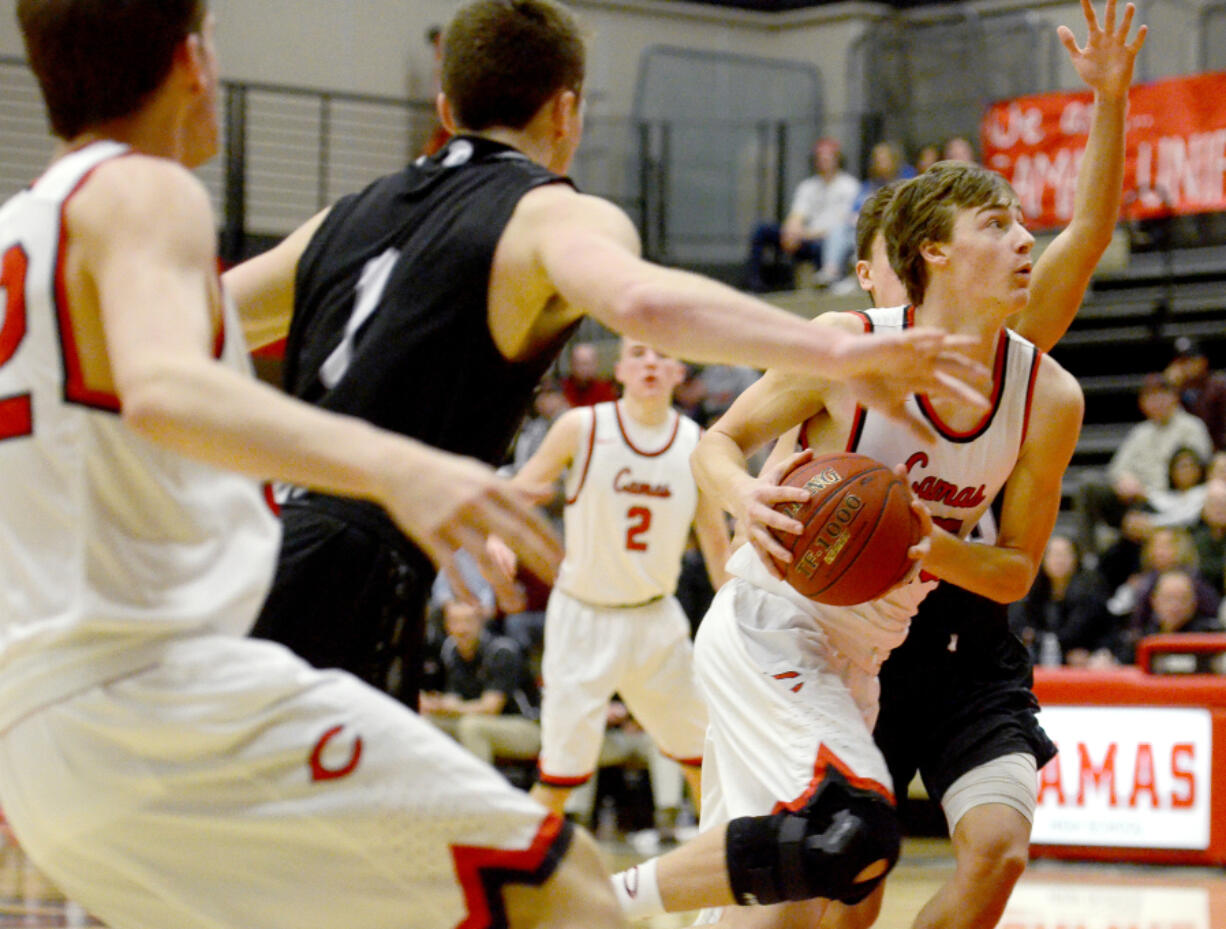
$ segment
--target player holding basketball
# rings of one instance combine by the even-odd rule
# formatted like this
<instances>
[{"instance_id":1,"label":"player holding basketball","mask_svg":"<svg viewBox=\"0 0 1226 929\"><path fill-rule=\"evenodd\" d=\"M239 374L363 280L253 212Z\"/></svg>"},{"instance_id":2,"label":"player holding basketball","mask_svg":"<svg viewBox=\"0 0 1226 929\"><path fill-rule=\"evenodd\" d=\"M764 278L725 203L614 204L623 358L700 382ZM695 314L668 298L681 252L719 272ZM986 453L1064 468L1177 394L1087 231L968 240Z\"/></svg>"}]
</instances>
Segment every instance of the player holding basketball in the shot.
<instances>
[{"instance_id":1,"label":"player holding basketball","mask_svg":"<svg viewBox=\"0 0 1226 929\"><path fill-rule=\"evenodd\" d=\"M272 477L380 502L415 543L434 553L499 530L545 573L560 554L542 522L486 467L296 401L254 380L236 314L216 280L215 226L205 190L188 170L216 154L218 76L213 21L202 0L18 0L24 43L60 144L45 175L0 207L0 474L0 788L9 822L29 856L64 893L109 925L133 927L480 926L617 926L622 924L594 845L398 703L344 673L316 671L282 646L245 637L271 578L280 533L259 480Z\"/></svg>"},{"instance_id":2,"label":"player holding basketball","mask_svg":"<svg viewBox=\"0 0 1226 929\"><path fill-rule=\"evenodd\" d=\"M816 332L798 318L708 279L643 262L634 225L617 206L577 192L563 176L581 139L584 48L578 26L564 8L546 0L478 0L461 8L446 31L440 115L457 134L440 153L379 181L308 222L277 247L227 274L252 340L258 345L284 335L292 314L286 358L286 385L296 396L444 448L498 464L528 406L536 383L585 312L617 331L699 361L739 363L797 371L816 370L851 384L877 406L902 417L907 380L976 402L976 395L949 377L975 373L949 354L943 335L899 333L877 345L849 334ZM255 632L286 642L317 665L342 665L384 687L389 661L405 650L390 647L405 628L410 642L419 636L433 567L374 507L305 489L293 492L283 511L285 533L276 580ZM504 607L517 605L509 578L491 579Z\"/></svg>"},{"instance_id":3,"label":"player holding basketball","mask_svg":"<svg viewBox=\"0 0 1226 929\"><path fill-rule=\"evenodd\" d=\"M898 854L891 777L870 733L877 713L877 672L890 651L902 642L919 601L941 578L1007 603L1029 589L1057 514L1061 476L1076 443L1083 408L1076 380L1003 325L1025 305L1029 295L1032 237L1021 224L1016 196L1000 176L968 163L945 163L900 186L886 218L891 264L898 268L914 306L825 315L812 322L816 329L861 327L872 332L910 327L918 320L982 340L982 358L994 366L993 406L986 414L917 394L911 399L938 434L926 442L904 434L862 407L835 384L771 372L742 395L701 441L693 459L697 481L736 517L748 542L736 550L727 566L733 577L718 593L697 635L696 666L708 704L710 728L704 759L703 827L725 851L731 900L772 905L762 909L724 909L721 919L729 925L814 926L823 913L827 897L855 903L871 892ZM778 578L791 556L769 530L797 533L803 526L772 508L776 503L808 499L806 491L777 484L795 457L752 477L745 456L798 423L815 451L853 450L905 469L911 487L943 488L920 496L934 519L925 574L876 601L854 607L829 607L807 600ZM831 826L815 848L832 853L825 872L800 866L814 846L786 813L815 802L831 804ZM1002 486L1005 494L999 538L995 546L973 545L963 539ZM657 883L671 906L695 903L671 883L681 860L655 862ZM744 817L778 810L779 827L772 832ZM691 858L711 856L698 839Z\"/></svg>"},{"instance_id":4,"label":"player holding basketball","mask_svg":"<svg viewBox=\"0 0 1226 929\"><path fill-rule=\"evenodd\" d=\"M1008 629L1005 605L945 582L921 604L906 641L890 655L881 672L881 712L873 734L900 792L920 770L929 796L944 808L958 868L915 918L914 929L989 929L997 924L1028 859L1030 828L1037 800L1035 771L1052 758L1055 748L1036 722L1030 656ZM1009 325L1047 351L1065 332L1078 310L1092 271L1107 246L1121 203L1127 99L1135 58L1145 40L1145 26L1128 42L1134 9L1128 4L1116 29L1116 0L1108 0L1102 29L1088 0L1083 1L1089 36L1082 50L1066 28L1059 32L1076 69L1094 93L1093 119L1079 176L1072 220L1035 262L1030 303ZM857 233L858 273L877 306L905 303L906 293L887 260L879 222L893 191L879 191L880 202L866 205ZM823 917L823 929L866 929L877 919L883 888L854 908L835 901ZM992 542L995 518L982 525L981 541Z\"/></svg>"},{"instance_id":5,"label":"player holding basketball","mask_svg":"<svg viewBox=\"0 0 1226 929\"><path fill-rule=\"evenodd\" d=\"M569 410L553 424L538 450L514 478L528 487L551 486L567 469L565 520L566 555L550 597L546 614L540 779L530 793L547 807L561 814L570 791L590 778L597 762L609 700L615 691L665 755L679 761L696 803L700 797L700 771L707 716L693 676L690 624L674 595L691 526L694 530L714 589L722 586L729 539L723 513L696 487L688 462L701 433L699 425L671 408L673 392L685 377L682 365L640 341L623 337L614 375L623 388L622 400Z\"/></svg>"},{"instance_id":6,"label":"player holding basketball","mask_svg":"<svg viewBox=\"0 0 1226 929\"><path fill-rule=\"evenodd\" d=\"M943 583L920 606L907 639L882 667L881 713L875 733L899 791L906 788L919 764L931 795L940 800L949 784L960 782L947 808L959 870L917 917L916 927L989 927L995 925L1026 862L1029 825L1035 802L1034 762L1004 756L1032 752L1041 767L1052 747L1035 721L1028 660L1013 647L999 603ZM1116 4L1110 0L1102 29L1089 2L1082 3L1089 33L1085 48L1078 48L1067 29L1059 30L1075 68L1095 93L1092 124L1078 182L1072 221L1035 263L1030 304L1010 323L1045 350L1055 343L1073 320L1094 267L1108 244L1120 204L1127 93L1134 61L1147 32L1142 25L1132 43L1127 42L1134 11L1128 4L1118 31L1115 27ZM907 293L889 265L881 222L896 185L878 192L861 213L857 237L859 278L878 306L905 303ZM681 849L675 862L661 862L661 888L672 909L687 909L718 896L717 880L702 888L701 872ZM881 888L855 908L833 901L822 920L823 927L866 927L874 921L881 905ZM796 446L797 428L780 439L766 467L780 463ZM707 866L717 869L721 863L714 849L708 849Z\"/></svg>"}]
</instances>

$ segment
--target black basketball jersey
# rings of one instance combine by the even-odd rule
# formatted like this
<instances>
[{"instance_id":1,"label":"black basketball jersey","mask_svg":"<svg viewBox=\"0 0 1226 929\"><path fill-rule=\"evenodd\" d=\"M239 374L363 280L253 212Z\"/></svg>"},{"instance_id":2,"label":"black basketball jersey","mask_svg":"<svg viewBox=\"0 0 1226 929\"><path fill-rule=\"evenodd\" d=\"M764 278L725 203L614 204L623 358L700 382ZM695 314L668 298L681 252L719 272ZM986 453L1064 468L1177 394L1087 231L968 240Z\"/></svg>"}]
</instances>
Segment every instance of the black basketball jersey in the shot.
<instances>
[{"instance_id":1,"label":"black basketball jersey","mask_svg":"<svg viewBox=\"0 0 1226 929\"><path fill-rule=\"evenodd\" d=\"M571 183L506 145L476 137L456 137L437 153L338 202L312 238L298 264L294 313L287 342L284 382L289 393L324 408L355 416L442 449L500 463L530 403L535 386L560 349L568 332L535 358L508 362L495 346L487 324L488 288L495 248L521 196L544 183Z\"/></svg>"}]
</instances>

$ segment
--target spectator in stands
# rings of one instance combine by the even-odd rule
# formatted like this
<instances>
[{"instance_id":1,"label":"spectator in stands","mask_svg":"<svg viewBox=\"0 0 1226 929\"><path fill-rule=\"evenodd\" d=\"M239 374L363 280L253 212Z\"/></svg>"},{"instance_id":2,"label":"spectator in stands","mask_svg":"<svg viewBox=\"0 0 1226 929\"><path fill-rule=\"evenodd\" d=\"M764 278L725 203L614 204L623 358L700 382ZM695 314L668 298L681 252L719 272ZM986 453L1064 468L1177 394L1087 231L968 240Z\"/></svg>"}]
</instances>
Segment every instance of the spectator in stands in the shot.
<instances>
[{"instance_id":1,"label":"spectator in stands","mask_svg":"<svg viewBox=\"0 0 1226 929\"><path fill-rule=\"evenodd\" d=\"M1226 451L1218 451L1213 454L1207 470L1207 481L1219 480L1226 481Z\"/></svg>"},{"instance_id":2,"label":"spectator in stands","mask_svg":"<svg viewBox=\"0 0 1226 929\"><path fill-rule=\"evenodd\" d=\"M699 422L704 426L718 419L745 389L758 380L761 375L761 371L745 366L719 365L706 365L700 375L703 385L703 414Z\"/></svg>"},{"instance_id":3,"label":"spectator in stands","mask_svg":"<svg viewBox=\"0 0 1226 929\"><path fill-rule=\"evenodd\" d=\"M1115 623L1106 606L1111 590L1098 572L1083 566L1075 541L1067 535L1053 534L1048 542L1040 570L1030 591L1023 600L1011 605L1009 609L1010 626L1028 647L1036 663L1048 665L1060 663L1084 667L1095 652L1109 651Z\"/></svg>"},{"instance_id":4,"label":"spectator in stands","mask_svg":"<svg viewBox=\"0 0 1226 929\"><path fill-rule=\"evenodd\" d=\"M1142 573L1131 578L1113 597L1108 607L1116 616L1131 615L1113 650L1122 663L1133 663L1136 643L1140 637L1156 630L1152 597L1159 578L1170 572L1183 572L1191 579L1197 604L1197 612L1216 617L1221 603L1221 595L1199 575L1196 551L1191 535L1187 530L1172 528L1154 529L1142 552Z\"/></svg>"},{"instance_id":5,"label":"spectator in stands","mask_svg":"<svg viewBox=\"0 0 1226 929\"><path fill-rule=\"evenodd\" d=\"M953 136L944 141L941 156L942 160L977 163L978 159L973 144L965 136Z\"/></svg>"},{"instance_id":6,"label":"spectator in stands","mask_svg":"<svg viewBox=\"0 0 1226 929\"><path fill-rule=\"evenodd\" d=\"M782 225L767 222L759 224L752 235L746 285L750 290L760 292L768 289L766 278L766 257L769 249L787 265L791 261L812 261L820 266L815 281L819 286L827 286L842 277L852 252L853 242L848 232L851 213L860 188L859 181L843 169L844 161L839 141L826 137L818 140L814 149L815 174L802 181L796 189L788 216Z\"/></svg>"},{"instance_id":7,"label":"spectator in stands","mask_svg":"<svg viewBox=\"0 0 1226 929\"><path fill-rule=\"evenodd\" d=\"M1207 481L1205 498L1200 517L1191 530L1194 545L1197 551L1198 569L1202 577L1220 593L1226 593L1226 481L1220 480Z\"/></svg>"},{"instance_id":8,"label":"spectator in stands","mask_svg":"<svg viewBox=\"0 0 1226 929\"><path fill-rule=\"evenodd\" d=\"M934 144L929 144L922 147L918 153L915 160L914 169L917 174L924 172L934 164L941 159L941 152L940 147Z\"/></svg>"},{"instance_id":9,"label":"spectator in stands","mask_svg":"<svg viewBox=\"0 0 1226 929\"><path fill-rule=\"evenodd\" d=\"M1226 375L1210 370L1208 359L1200 343L1188 337L1180 337L1175 342L1175 356L1165 372L1167 378L1178 391L1183 408L1201 419L1206 425L1215 450L1226 448Z\"/></svg>"},{"instance_id":10,"label":"spectator in stands","mask_svg":"<svg viewBox=\"0 0 1226 929\"><path fill-rule=\"evenodd\" d=\"M1111 590L1116 591L1133 576L1141 572L1141 552L1153 529L1149 512L1141 507L1131 507L1123 514L1118 536L1099 557L1097 569Z\"/></svg>"},{"instance_id":11,"label":"spectator in stands","mask_svg":"<svg viewBox=\"0 0 1226 929\"><path fill-rule=\"evenodd\" d=\"M1152 496L1168 488L1170 462L1176 450L1183 447L1192 448L1206 461L1212 451L1212 443L1204 423L1179 407L1178 395L1172 384L1161 374L1146 375L1137 400L1145 420L1131 428L1107 468L1107 483L1092 479L1083 482L1076 497L1081 519L1081 544L1084 552L1099 552L1098 529L1100 524L1118 527L1125 511L1134 506L1148 506Z\"/></svg>"},{"instance_id":12,"label":"spectator in stands","mask_svg":"<svg viewBox=\"0 0 1226 929\"><path fill-rule=\"evenodd\" d=\"M515 441L512 464L512 470L517 471L531 456L537 449L552 423L571 406L560 384L551 377L545 377L539 386L533 400L532 410L521 427Z\"/></svg>"},{"instance_id":13,"label":"spectator in stands","mask_svg":"<svg viewBox=\"0 0 1226 929\"><path fill-rule=\"evenodd\" d=\"M1204 601L1198 594L1196 578L1185 570L1178 569L1162 573L1157 579L1151 592L1149 620L1139 631L1140 637L1157 633L1220 631L1220 626L1216 611L1210 612L1206 610Z\"/></svg>"},{"instance_id":14,"label":"spectator in stands","mask_svg":"<svg viewBox=\"0 0 1226 929\"><path fill-rule=\"evenodd\" d=\"M893 141L880 141L871 148L867 172L854 205L852 214L849 218L848 240L854 243L856 226L861 208L867 199L887 184L897 180L915 177L915 168L905 162L901 147ZM849 273L832 285L833 293L853 293L860 289L858 277L850 268Z\"/></svg>"},{"instance_id":15,"label":"spectator in stands","mask_svg":"<svg viewBox=\"0 0 1226 929\"><path fill-rule=\"evenodd\" d=\"M452 599L442 607L446 634L441 653L444 682L444 692L424 692L420 697L421 713L485 762L492 763L497 759L530 760L535 758L540 749L539 698L534 682L527 673L523 656L517 644L508 638L493 635L485 628L489 612L462 600Z\"/></svg>"},{"instance_id":16,"label":"spectator in stands","mask_svg":"<svg viewBox=\"0 0 1226 929\"><path fill-rule=\"evenodd\" d=\"M1151 521L1155 527L1167 526L1190 527L1199 519L1207 490L1206 477L1206 464L1194 448L1182 447L1173 452L1168 469L1168 489L1151 494L1148 501L1154 511Z\"/></svg>"},{"instance_id":17,"label":"spectator in stands","mask_svg":"<svg viewBox=\"0 0 1226 929\"><path fill-rule=\"evenodd\" d=\"M577 342L571 347L569 371L560 384L569 407L592 406L598 403L616 400L619 396L614 381L601 375L599 355L595 345L589 342Z\"/></svg>"}]
</instances>

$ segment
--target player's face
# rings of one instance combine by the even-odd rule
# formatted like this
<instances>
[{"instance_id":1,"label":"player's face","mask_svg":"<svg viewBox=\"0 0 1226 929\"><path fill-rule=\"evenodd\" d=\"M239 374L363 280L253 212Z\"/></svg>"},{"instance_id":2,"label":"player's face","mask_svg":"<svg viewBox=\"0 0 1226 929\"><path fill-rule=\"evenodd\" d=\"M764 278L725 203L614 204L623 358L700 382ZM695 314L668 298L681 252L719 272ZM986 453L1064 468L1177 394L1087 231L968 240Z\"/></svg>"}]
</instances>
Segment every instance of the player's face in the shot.
<instances>
[{"instance_id":1,"label":"player's face","mask_svg":"<svg viewBox=\"0 0 1226 929\"><path fill-rule=\"evenodd\" d=\"M872 241L869 260L861 260L856 263L856 272L861 288L871 294L874 305L883 307L905 305L908 301L906 289L890 265L884 236L879 231Z\"/></svg>"},{"instance_id":2,"label":"player's face","mask_svg":"<svg viewBox=\"0 0 1226 929\"><path fill-rule=\"evenodd\" d=\"M621 353L615 369L615 375L627 396L642 399L661 396L671 397L674 390L683 380L684 368L677 360L658 352L646 343L624 338Z\"/></svg>"},{"instance_id":3,"label":"player's face","mask_svg":"<svg viewBox=\"0 0 1226 929\"><path fill-rule=\"evenodd\" d=\"M199 94L193 102L186 124L183 161L189 167L195 167L208 161L216 155L219 149L220 137L218 110L219 66L215 43L215 19L212 13L207 13L200 32L190 37L196 52L197 79L199 83Z\"/></svg>"},{"instance_id":4,"label":"player's face","mask_svg":"<svg viewBox=\"0 0 1226 929\"><path fill-rule=\"evenodd\" d=\"M956 215L950 242L936 248L945 255L956 293L976 294L999 308L1002 320L1025 307L1029 297L1032 263L1031 255L1034 239L1023 224L1020 207L1015 204L999 204L983 207L961 209Z\"/></svg>"}]
</instances>

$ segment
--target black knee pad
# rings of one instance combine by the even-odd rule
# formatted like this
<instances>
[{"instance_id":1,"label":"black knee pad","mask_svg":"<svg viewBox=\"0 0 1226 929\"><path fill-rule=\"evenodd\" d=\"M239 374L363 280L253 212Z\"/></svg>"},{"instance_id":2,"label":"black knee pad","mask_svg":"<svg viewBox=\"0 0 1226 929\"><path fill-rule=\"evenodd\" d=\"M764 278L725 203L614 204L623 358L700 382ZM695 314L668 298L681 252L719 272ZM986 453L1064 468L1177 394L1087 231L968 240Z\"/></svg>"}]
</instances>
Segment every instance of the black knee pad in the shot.
<instances>
[{"instance_id":1,"label":"black knee pad","mask_svg":"<svg viewBox=\"0 0 1226 929\"><path fill-rule=\"evenodd\" d=\"M726 841L726 861L733 893L739 905L761 905L818 898L836 899L849 904L858 903L872 892L898 860L902 834L894 807L877 792L851 786L839 772L831 768L810 800L798 811L782 811L768 816L742 817L729 822ZM854 878L869 865L883 858L888 864L880 875L857 883Z\"/></svg>"}]
</instances>

